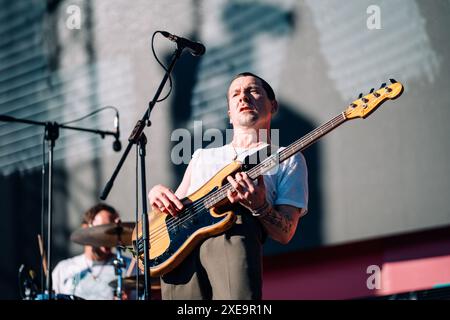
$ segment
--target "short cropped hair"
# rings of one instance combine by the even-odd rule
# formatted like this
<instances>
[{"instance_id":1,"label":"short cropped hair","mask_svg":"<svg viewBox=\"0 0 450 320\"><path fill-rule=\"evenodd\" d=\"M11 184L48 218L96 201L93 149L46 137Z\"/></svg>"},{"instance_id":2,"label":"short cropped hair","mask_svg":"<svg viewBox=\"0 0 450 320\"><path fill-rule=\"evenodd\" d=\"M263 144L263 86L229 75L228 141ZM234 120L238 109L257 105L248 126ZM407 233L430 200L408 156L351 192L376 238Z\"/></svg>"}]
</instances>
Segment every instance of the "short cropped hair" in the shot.
<instances>
[{"instance_id":1,"label":"short cropped hair","mask_svg":"<svg viewBox=\"0 0 450 320\"><path fill-rule=\"evenodd\" d=\"M111 206L104 203L98 203L89 209L84 213L82 221L82 225L84 224L91 225L95 217L100 211L105 210L109 212L113 215L113 219L119 218L119 214L117 210Z\"/></svg>"},{"instance_id":2,"label":"short cropped hair","mask_svg":"<svg viewBox=\"0 0 450 320\"><path fill-rule=\"evenodd\" d=\"M254 77L260 80L265 91L270 101L271 100L272 101L276 99L275 94L272 88L267 81L266 81L262 78L250 72L243 72L233 76L235 77L231 80L230 85L235 80L241 77L250 76ZM227 94L227 100L228 98L228 92Z\"/></svg>"}]
</instances>

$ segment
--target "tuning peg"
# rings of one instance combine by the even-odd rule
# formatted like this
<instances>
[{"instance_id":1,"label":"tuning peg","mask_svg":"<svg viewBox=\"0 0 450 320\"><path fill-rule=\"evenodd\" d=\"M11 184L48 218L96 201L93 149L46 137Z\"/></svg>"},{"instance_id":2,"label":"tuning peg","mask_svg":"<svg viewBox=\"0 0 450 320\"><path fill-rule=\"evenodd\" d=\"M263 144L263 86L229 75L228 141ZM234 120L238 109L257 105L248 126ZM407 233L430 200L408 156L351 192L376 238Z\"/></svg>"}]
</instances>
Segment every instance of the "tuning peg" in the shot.
<instances>
[{"instance_id":1,"label":"tuning peg","mask_svg":"<svg viewBox=\"0 0 450 320\"><path fill-rule=\"evenodd\" d=\"M386 83L382 83L382 86L381 84L380 89L385 87L386 85Z\"/></svg>"},{"instance_id":2,"label":"tuning peg","mask_svg":"<svg viewBox=\"0 0 450 320\"><path fill-rule=\"evenodd\" d=\"M371 88L370 93L373 93L374 89L375 88Z\"/></svg>"},{"instance_id":3,"label":"tuning peg","mask_svg":"<svg viewBox=\"0 0 450 320\"><path fill-rule=\"evenodd\" d=\"M358 97L360 100L362 98L363 94L364 93L360 93Z\"/></svg>"},{"instance_id":4,"label":"tuning peg","mask_svg":"<svg viewBox=\"0 0 450 320\"><path fill-rule=\"evenodd\" d=\"M396 80L391 78L392 79L389 79L392 84L393 82L393 84L398 82Z\"/></svg>"}]
</instances>

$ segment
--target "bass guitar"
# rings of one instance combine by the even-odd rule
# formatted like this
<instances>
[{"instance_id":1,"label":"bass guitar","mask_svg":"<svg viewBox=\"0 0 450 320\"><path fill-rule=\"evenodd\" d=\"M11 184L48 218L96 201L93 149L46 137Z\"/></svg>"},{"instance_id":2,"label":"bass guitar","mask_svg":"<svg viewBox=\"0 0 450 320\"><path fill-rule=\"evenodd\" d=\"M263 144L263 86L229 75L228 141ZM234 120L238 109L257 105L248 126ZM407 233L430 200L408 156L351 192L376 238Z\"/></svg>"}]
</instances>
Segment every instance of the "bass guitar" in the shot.
<instances>
[{"instance_id":1,"label":"bass guitar","mask_svg":"<svg viewBox=\"0 0 450 320\"><path fill-rule=\"evenodd\" d=\"M181 200L184 205L183 210L179 212L176 218L155 209L149 213L149 226L150 232L149 243L150 275L154 277L162 275L172 270L181 263L192 250L204 239L222 233L231 227L236 219L227 197L227 191L233 189L225 177L241 172L246 172L250 179L254 180L290 157L308 147L322 137L348 120L359 118L366 118L384 102L389 99L394 99L401 95L403 88L402 84L391 79L391 85L383 84L376 92L372 89L369 94L354 101L341 113L280 151L270 155L263 160L257 162L243 161L245 162L234 161L223 168L199 189L190 195ZM142 237L142 221L139 222L134 229L132 237L135 257L138 256L139 266L143 271L144 251Z\"/></svg>"}]
</instances>

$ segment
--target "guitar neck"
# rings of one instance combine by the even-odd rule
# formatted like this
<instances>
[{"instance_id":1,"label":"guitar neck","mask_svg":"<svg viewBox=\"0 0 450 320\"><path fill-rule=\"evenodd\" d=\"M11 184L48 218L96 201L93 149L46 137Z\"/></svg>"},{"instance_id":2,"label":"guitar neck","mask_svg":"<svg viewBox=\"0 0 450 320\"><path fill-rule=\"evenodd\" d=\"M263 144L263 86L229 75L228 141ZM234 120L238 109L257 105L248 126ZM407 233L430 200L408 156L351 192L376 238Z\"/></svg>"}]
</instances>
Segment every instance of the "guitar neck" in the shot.
<instances>
[{"instance_id":1,"label":"guitar neck","mask_svg":"<svg viewBox=\"0 0 450 320\"><path fill-rule=\"evenodd\" d=\"M305 149L317 141L322 137L348 120L343 113L341 113L329 121L323 124L306 135L292 143L281 151L272 155L248 171L247 172L250 179L254 180L261 175L269 171L280 163L286 160L295 154ZM212 194L205 197L204 204L207 208L210 208L227 197L227 191L233 188L228 182L227 184Z\"/></svg>"},{"instance_id":2,"label":"guitar neck","mask_svg":"<svg viewBox=\"0 0 450 320\"><path fill-rule=\"evenodd\" d=\"M317 141L322 137L336 128L342 124L347 120L344 114L345 113L341 113L334 118L318 127L306 135L292 143L281 151L270 157L266 159L260 164L249 170L248 174L251 179L255 179L259 176L270 170L278 164L286 160L298 152L305 149Z\"/></svg>"},{"instance_id":3,"label":"guitar neck","mask_svg":"<svg viewBox=\"0 0 450 320\"><path fill-rule=\"evenodd\" d=\"M315 129L308 134L293 143L284 149L279 153L279 161L280 163L284 161L289 158L296 153L305 149L317 141L322 137L336 128L342 124L347 120L344 114L345 113L341 113L329 121Z\"/></svg>"}]
</instances>

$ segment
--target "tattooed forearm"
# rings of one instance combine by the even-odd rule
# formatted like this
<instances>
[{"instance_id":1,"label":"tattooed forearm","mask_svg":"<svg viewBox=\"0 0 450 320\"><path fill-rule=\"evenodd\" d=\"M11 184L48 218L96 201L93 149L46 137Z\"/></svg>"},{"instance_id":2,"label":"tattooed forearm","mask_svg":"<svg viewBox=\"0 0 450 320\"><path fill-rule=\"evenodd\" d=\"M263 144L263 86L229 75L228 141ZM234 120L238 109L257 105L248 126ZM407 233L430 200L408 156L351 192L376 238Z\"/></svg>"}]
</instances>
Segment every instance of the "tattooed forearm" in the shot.
<instances>
[{"instance_id":1,"label":"tattooed forearm","mask_svg":"<svg viewBox=\"0 0 450 320\"><path fill-rule=\"evenodd\" d=\"M270 206L263 212L260 213L259 219L267 233L271 238L283 244L287 244L291 240L295 233L302 209L288 205L279 205L277 206Z\"/></svg>"},{"instance_id":2,"label":"tattooed forearm","mask_svg":"<svg viewBox=\"0 0 450 320\"><path fill-rule=\"evenodd\" d=\"M293 234L295 230L294 222L291 213L287 213L271 208L260 220L268 233L274 240L284 243L286 243L291 239Z\"/></svg>"},{"instance_id":3,"label":"tattooed forearm","mask_svg":"<svg viewBox=\"0 0 450 320\"><path fill-rule=\"evenodd\" d=\"M290 216L286 214L282 214L274 209L272 209L268 214L261 218L264 220L264 221L274 226L284 233L289 233L292 227L292 221L290 220Z\"/></svg>"}]
</instances>

